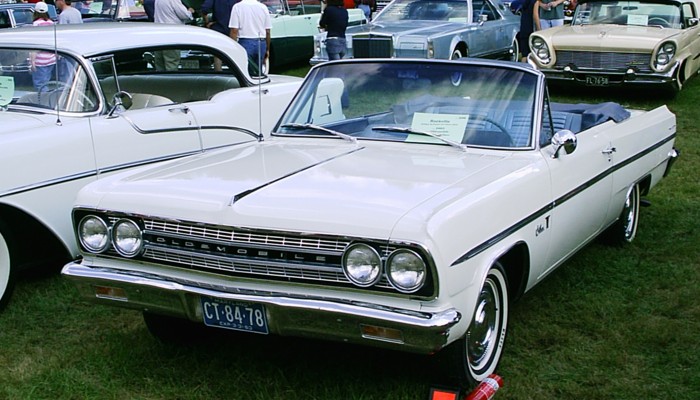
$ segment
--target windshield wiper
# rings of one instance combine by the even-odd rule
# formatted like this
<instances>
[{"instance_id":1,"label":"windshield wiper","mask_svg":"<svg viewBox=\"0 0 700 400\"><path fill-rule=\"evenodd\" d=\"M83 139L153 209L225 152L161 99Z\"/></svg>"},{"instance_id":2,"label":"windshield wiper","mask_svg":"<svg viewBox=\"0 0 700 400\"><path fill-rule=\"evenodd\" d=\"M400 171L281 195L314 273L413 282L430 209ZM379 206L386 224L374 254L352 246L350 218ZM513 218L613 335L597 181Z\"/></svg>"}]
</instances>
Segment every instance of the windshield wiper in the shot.
<instances>
[{"instance_id":1,"label":"windshield wiper","mask_svg":"<svg viewBox=\"0 0 700 400\"><path fill-rule=\"evenodd\" d=\"M432 137L443 142L459 149L466 152L469 146L447 139L435 134L425 131L416 130L409 128L403 127L381 126L375 126L370 129L375 130L382 130L392 132L399 132L411 134L415 134Z\"/></svg>"},{"instance_id":2,"label":"windshield wiper","mask_svg":"<svg viewBox=\"0 0 700 400\"><path fill-rule=\"evenodd\" d=\"M327 133L353 143L357 142L356 138L346 134L336 131L320 126L312 124L304 123L288 123L280 126L282 128L305 129L315 130Z\"/></svg>"}]
</instances>

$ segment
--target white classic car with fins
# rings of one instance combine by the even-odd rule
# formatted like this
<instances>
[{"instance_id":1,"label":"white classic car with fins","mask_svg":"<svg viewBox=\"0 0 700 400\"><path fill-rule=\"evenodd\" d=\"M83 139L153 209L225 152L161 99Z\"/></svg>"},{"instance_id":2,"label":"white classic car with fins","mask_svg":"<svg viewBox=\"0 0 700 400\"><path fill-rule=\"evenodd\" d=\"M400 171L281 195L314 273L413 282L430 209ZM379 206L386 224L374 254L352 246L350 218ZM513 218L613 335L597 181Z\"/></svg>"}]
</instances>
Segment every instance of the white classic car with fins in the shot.
<instances>
[{"instance_id":1,"label":"white classic car with fins","mask_svg":"<svg viewBox=\"0 0 700 400\"><path fill-rule=\"evenodd\" d=\"M31 265L62 265L79 254L70 219L70 211L77 192L83 185L114 172L248 141L269 132L301 84L301 78L271 75L259 78L249 75L246 51L228 37L207 29L189 26L131 22L127 23L98 22L94 23L6 29L0 36L0 169L2 173L0 180L0 309L7 303L18 269ZM160 63L165 53L170 55L168 64Z\"/></svg>"},{"instance_id":2,"label":"white classic car with fins","mask_svg":"<svg viewBox=\"0 0 700 400\"><path fill-rule=\"evenodd\" d=\"M92 302L141 311L151 332L160 338L184 340L191 324L256 333L319 338L426 354L457 383L471 386L494 372L501 357L509 319L509 305L600 234L613 244L633 241L638 227L640 199L662 180L675 156L676 118L664 105L651 111L629 110L617 104L559 104L549 102L543 74L523 63L480 60L355 59L329 62L313 67L270 138L109 177L85 187L77 197L72 217L84 257L66 265L62 272Z\"/></svg>"}]
</instances>

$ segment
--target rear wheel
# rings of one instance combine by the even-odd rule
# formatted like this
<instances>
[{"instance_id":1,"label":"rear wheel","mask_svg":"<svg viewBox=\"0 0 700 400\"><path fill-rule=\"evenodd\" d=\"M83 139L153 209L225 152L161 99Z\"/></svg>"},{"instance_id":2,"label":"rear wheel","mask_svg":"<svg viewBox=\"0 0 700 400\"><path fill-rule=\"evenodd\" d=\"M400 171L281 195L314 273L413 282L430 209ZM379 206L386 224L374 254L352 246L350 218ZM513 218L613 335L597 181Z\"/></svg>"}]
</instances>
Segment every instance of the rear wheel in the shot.
<instances>
[{"instance_id":1,"label":"rear wheel","mask_svg":"<svg viewBox=\"0 0 700 400\"><path fill-rule=\"evenodd\" d=\"M443 371L451 378L452 384L458 384L464 387L472 387L486 378L495 371L501 356L507 332L509 299L507 279L503 268L497 261L490 269L477 300L474 314L466 334L456 342L444 349L445 355L441 361Z\"/></svg>"},{"instance_id":2,"label":"rear wheel","mask_svg":"<svg viewBox=\"0 0 700 400\"><path fill-rule=\"evenodd\" d=\"M12 269L10 252L11 248L11 239L9 231L0 220L0 310L2 310L7 304L14 287L14 280L15 274Z\"/></svg>"}]
</instances>

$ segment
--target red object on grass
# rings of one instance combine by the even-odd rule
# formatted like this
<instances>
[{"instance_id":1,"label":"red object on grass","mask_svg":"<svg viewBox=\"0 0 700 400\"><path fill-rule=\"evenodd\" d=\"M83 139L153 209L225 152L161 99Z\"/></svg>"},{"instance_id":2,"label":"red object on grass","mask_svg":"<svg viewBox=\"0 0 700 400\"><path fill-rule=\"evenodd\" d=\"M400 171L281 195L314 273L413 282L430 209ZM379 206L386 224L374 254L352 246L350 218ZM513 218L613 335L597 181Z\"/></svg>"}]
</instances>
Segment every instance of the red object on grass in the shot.
<instances>
[{"instance_id":1,"label":"red object on grass","mask_svg":"<svg viewBox=\"0 0 700 400\"><path fill-rule=\"evenodd\" d=\"M503 381L500 376L495 374L491 374L485 379L467 396L465 400L488 400L492 398L497 390L503 386Z\"/></svg>"}]
</instances>

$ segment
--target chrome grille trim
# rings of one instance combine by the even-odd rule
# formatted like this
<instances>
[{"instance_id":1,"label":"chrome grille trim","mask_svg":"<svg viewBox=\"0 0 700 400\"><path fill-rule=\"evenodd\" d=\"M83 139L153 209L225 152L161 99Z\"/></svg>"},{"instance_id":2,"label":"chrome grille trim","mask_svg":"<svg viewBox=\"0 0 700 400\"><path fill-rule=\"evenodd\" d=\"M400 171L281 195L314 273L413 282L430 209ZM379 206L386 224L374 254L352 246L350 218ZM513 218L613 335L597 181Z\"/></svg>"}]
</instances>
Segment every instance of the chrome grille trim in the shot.
<instances>
[{"instance_id":1,"label":"chrome grille trim","mask_svg":"<svg viewBox=\"0 0 700 400\"><path fill-rule=\"evenodd\" d=\"M233 242L271 246L282 248L289 248L311 250L319 250L335 252L342 252L349 244L351 240L335 240L310 237L299 237L283 235L279 235L263 234L225 228L192 225L169 221L162 221L147 219L144 221L145 229L172 235L226 242Z\"/></svg>"},{"instance_id":2,"label":"chrome grille trim","mask_svg":"<svg viewBox=\"0 0 700 400\"><path fill-rule=\"evenodd\" d=\"M557 51L555 68L563 68L568 65L572 65L579 69L590 69L610 71L618 71L623 72L632 67L636 68L639 72L650 73L652 72L650 65L651 58L651 54L635 53L603 52L587 51Z\"/></svg>"}]
</instances>

